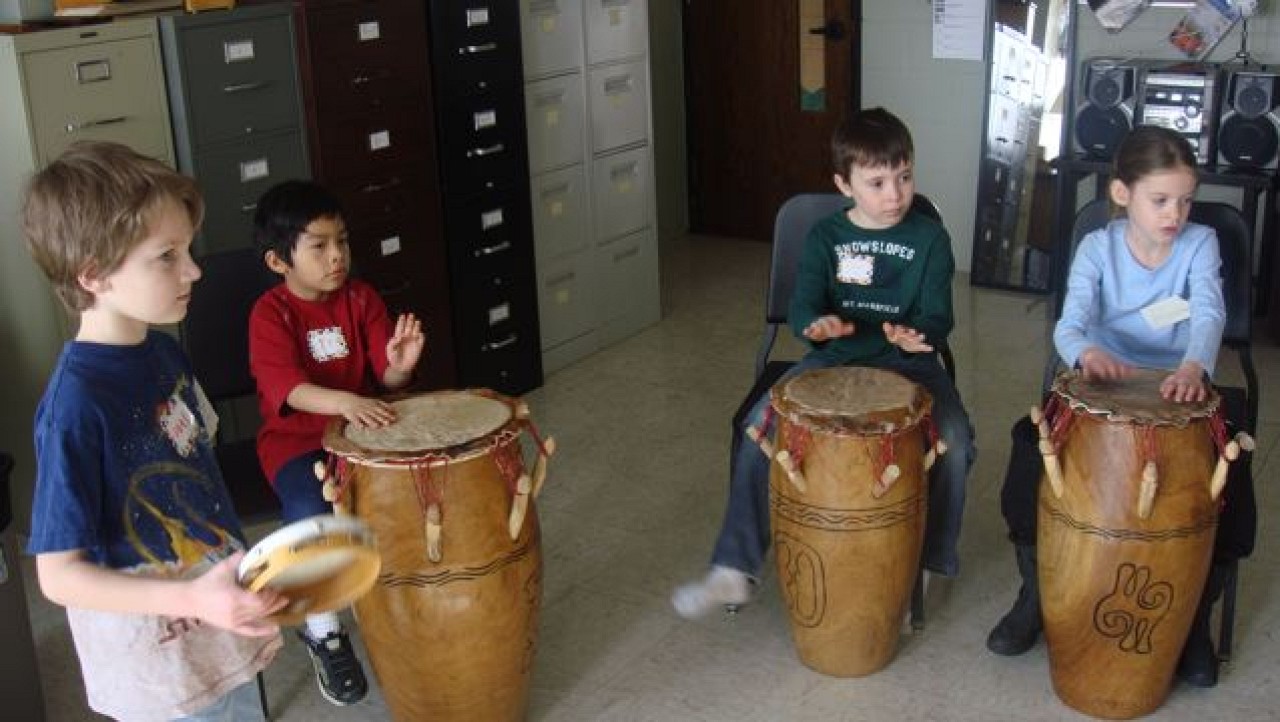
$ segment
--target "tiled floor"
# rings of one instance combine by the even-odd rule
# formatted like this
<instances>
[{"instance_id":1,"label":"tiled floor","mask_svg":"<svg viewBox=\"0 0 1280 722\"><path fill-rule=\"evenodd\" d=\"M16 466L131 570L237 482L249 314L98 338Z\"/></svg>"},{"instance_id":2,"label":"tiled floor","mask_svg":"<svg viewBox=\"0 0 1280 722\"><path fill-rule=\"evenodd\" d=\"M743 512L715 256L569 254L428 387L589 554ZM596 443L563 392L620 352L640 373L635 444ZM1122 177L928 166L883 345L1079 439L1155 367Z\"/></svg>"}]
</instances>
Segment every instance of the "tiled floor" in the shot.
<instances>
[{"instance_id":1,"label":"tiled floor","mask_svg":"<svg viewBox=\"0 0 1280 722\"><path fill-rule=\"evenodd\" d=\"M1045 349L1044 305L1034 297L977 289L958 279L955 297L959 324L951 340L959 365L959 384L978 429L980 454L970 482L962 547L964 569L958 579L930 584L927 629L903 638L899 655L886 670L864 679L834 679L814 673L797 662L772 570L766 574L760 601L736 616L689 623L672 614L666 600L672 586L703 571L724 505L729 418L748 383L758 335L769 250L759 243L695 237L664 257L665 311L661 324L548 377L544 386L527 397L539 426L560 443L539 508L544 534L545 590L529 720L689 720L1083 720L1059 702L1051 689L1044 645L1015 660L988 653L984 637L1015 595L1017 579L997 505L1010 423L1035 400ZM1279 470L1280 402L1276 402L1280 351L1273 341L1260 341L1255 351L1265 388L1255 466L1263 518L1258 553L1243 565L1235 655L1216 690L1175 688L1155 720L1278 719L1275 689L1280 667L1280 597L1271 593L1280 578L1280 554L1270 538L1280 496L1269 481ZM34 626L50 722L97 719L85 710L74 653L61 612L31 592ZM308 662L293 642L265 675L275 720L387 720L379 694L348 710L331 707L315 691ZM430 659L449 652L425 648L423 682L430 682ZM1226 381L1237 377L1234 361L1224 363Z\"/></svg>"}]
</instances>

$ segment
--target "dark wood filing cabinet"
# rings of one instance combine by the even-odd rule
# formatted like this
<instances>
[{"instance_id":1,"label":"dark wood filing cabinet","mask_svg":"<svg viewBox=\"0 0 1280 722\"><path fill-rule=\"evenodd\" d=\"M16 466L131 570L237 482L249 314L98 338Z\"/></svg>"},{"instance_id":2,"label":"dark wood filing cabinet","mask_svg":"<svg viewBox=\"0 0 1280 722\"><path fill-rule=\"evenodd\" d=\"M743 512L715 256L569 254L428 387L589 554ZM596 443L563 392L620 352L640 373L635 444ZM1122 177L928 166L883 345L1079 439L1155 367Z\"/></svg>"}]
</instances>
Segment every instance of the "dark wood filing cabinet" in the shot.
<instances>
[{"instance_id":1,"label":"dark wood filing cabinet","mask_svg":"<svg viewBox=\"0 0 1280 722\"><path fill-rule=\"evenodd\" d=\"M487 387L518 395L542 384L542 374L522 80L519 7L513 0L435 0L429 3L431 64L435 88L434 113L441 136L439 168L450 271L453 282L453 308L461 384Z\"/></svg>"},{"instance_id":2,"label":"dark wood filing cabinet","mask_svg":"<svg viewBox=\"0 0 1280 722\"><path fill-rule=\"evenodd\" d=\"M418 388L444 388L458 385L459 373L439 177L432 81L429 66L427 4L421 0L293 0L292 5L299 36L299 57L313 177L334 192L344 205L356 273L379 291L392 313L413 312L422 320L428 342L417 380Z\"/></svg>"}]
</instances>

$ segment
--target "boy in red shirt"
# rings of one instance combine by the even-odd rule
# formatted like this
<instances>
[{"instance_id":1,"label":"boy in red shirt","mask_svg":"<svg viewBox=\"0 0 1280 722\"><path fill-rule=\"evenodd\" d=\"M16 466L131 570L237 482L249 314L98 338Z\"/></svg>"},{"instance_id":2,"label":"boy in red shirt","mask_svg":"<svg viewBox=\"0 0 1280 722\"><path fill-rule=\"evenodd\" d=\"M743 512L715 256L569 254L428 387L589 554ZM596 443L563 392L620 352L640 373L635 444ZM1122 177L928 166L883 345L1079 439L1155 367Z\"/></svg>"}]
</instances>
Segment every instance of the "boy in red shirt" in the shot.
<instances>
[{"instance_id":1,"label":"boy in red shirt","mask_svg":"<svg viewBox=\"0 0 1280 722\"><path fill-rule=\"evenodd\" d=\"M323 430L333 416L341 416L355 426L382 427L395 421L393 407L373 396L376 390L391 391L407 387L426 344L418 318L404 313L392 325L384 303L371 286L349 277L350 251L339 202L326 189L307 181L287 181L268 190L258 202L255 218L255 243L267 266L284 280L261 296L251 312L249 324L250 367L255 378L263 424L256 439L260 463L282 505L284 523L333 512L312 469L325 455L321 445ZM335 612L308 616L305 630L298 630L311 655L321 692L332 704L345 705L361 701L367 692L367 680Z\"/></svg>"}]
</instances>

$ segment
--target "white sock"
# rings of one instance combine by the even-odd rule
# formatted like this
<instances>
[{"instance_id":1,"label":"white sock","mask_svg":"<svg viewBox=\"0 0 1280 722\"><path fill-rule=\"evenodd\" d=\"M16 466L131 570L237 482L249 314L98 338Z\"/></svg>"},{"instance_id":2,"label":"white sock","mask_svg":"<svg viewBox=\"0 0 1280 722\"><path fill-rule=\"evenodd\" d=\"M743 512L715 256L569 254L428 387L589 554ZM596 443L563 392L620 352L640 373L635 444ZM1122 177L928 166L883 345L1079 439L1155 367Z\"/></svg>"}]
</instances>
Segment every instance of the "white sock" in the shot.
<instances>
[{"instance_id":1,"label":"white sock","mask_svg":"<svg viewBox=\"0 0 1280 722\"><path fill-rule=\"evenodd\" d=\"M332 612L310 615L306 617L307 634L313 640L321 640L332 634L341 631L341 624L338 615Z\"/></svg>"}]
</instances>

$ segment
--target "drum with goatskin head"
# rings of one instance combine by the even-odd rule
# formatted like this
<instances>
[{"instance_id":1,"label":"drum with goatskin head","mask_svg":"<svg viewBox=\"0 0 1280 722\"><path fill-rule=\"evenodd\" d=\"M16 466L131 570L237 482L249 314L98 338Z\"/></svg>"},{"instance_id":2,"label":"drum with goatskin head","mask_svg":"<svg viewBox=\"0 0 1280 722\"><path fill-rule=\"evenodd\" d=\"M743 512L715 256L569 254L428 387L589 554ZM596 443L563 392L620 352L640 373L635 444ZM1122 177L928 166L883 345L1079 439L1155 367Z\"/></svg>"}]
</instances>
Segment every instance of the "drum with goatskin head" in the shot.
<instances>
[{"instance_id":1,"label":"drum with goatskin head","mask_svg":"<svg viewBox=\"0 0 1280 722\"><path fill-rule=\"evenodd\" d=\"M429 392L395 401L396 423L381 429L355 428L338 419L325 431L324 446L331 453L326 485L336 507L363 520L377 534L383 562L375 587L355 605L356 617L392 717L402 722L422 720L522 720L525 715L541 598L542 562L539 525L533 501L544 478L552 441L539 439L523 402L485 390ZM538 452L532 471L526 470L520 440L528 431Z\"/></svg>"}]
</instances>

